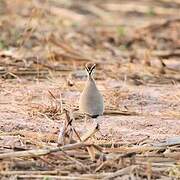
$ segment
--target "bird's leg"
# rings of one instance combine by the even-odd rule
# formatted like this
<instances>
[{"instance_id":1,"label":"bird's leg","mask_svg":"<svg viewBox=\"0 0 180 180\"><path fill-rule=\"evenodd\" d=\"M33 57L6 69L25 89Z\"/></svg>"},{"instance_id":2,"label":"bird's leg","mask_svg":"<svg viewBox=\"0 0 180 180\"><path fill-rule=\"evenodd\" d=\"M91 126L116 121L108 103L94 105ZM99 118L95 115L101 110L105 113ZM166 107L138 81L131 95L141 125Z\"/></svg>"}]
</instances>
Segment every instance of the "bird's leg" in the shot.
<instances>
[{"instance_id":1,"label":"bird's leg","mask_svg":"<svg viewBox=\"0 0 180 180\"><path fill-rule=\"evenodd\" d=\"M95 118L91 118L93 119L93 122L94 126L98 127L100 135L103 136L103 135L100 129L100 119L99 121L100 116L99 116Z\"/></svg>"},{"instance_id":2,"label":"bird's leg","mask_svg":"<svg viewBox=\"0 0 180 180\"><path fill-rule=\"evenodd\" d=\"M93 123L96 124L100 125L99 124L99 116L92 118L93 119Z\"/></svg>"},{"instance_id":3,"label":"bird's leg","mask_svg":"<svg viewBox=\"0 0 180 180\"><path fill-rule=\"evenodd\" d=\"M97 122L97 118L92 118L93 120L93 124L99 124Z\"/></svg>"}]
</instances>

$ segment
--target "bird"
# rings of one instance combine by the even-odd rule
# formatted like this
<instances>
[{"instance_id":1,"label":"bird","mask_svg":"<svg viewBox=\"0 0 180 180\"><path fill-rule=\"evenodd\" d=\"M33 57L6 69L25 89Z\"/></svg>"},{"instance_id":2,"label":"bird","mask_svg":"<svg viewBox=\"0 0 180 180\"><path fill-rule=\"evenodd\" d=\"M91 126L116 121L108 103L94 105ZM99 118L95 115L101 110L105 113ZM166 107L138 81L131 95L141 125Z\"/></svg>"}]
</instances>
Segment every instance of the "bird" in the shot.
<instances>
[{"instance_id":1,"label":"bird","mask_svg":"<svg viewBox=\"0 0 180 180\"><path fill-rule=\"evenodd\" d=\"M93 77L93 72L96 66L96 64L91 65L86 63L85 68L87 72L88 76L85 87L80 96L79 103L79 109L81 113L85 114L85 117L97 118L98 116L103 115L104 109L104 102L103 97L98 89L96 85L96 83Z\"/></svg>"}]
</instances>

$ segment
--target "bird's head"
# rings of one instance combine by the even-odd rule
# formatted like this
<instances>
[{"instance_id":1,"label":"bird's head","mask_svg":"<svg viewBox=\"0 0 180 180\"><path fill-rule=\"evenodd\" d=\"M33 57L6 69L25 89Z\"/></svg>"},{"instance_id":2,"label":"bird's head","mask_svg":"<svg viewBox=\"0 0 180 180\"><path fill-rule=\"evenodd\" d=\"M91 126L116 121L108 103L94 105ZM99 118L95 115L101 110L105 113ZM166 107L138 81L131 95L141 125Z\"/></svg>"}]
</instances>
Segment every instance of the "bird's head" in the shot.
<instances>
[{"instance_id":1,"label":"bird's head","mask_svg":"<svg viewBox=\"0 0 180 180\"><path fill-rule=\"evenodd\" d=\"M88 63L85 65L85 68L88 74L88 76L91 80L93 73L93 72L96 66L96 64L92 64Z\"/></svg>"}]
</instances>

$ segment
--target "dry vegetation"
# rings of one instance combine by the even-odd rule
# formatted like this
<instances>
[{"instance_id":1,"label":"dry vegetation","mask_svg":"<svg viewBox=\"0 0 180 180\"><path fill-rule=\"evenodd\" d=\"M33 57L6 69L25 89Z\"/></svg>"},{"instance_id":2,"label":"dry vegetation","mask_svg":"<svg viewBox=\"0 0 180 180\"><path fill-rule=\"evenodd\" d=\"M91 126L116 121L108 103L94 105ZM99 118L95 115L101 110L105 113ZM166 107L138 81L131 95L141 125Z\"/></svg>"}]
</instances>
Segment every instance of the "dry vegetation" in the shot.
<instances>
[{"instance_id":1,"label":"dry vegetation","mask_svg":"<svg viewBox=\"0 0 180 180\"><path fill-rule=\"evenodd\" d=\"M79 1L67 0L13 0L0 0L0 7L0 137L0 179L79 179L157 179L168 180L180 178L180 32L180 0L140 0L136 2L129 0L103 0ZM103 94L106 108L104 116L98 118L99 126L95 126L90 120L84 128L84 117L78 113L78 98L84 86L86 76L84 66L88 61L98 64L95 78L99 88Z\"/></svg>"}]
</instances>

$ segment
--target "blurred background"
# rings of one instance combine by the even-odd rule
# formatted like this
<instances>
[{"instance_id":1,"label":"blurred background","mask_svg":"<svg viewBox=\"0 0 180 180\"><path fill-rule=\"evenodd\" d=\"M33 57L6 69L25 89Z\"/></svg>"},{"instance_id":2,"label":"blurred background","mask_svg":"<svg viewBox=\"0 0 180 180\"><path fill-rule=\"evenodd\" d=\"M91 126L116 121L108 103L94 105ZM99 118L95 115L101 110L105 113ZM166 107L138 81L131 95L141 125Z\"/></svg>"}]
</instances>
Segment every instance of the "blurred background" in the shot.
<instances>
[{"instance_id":1,"label":"blurred background","mask_svg":"<svg viewBox=\"0 0 180 180\"><path fill-rule=\"evenodd\" d=\"M0 160L0 179L57 179L103 179L107 176L111 179L131 179L163 179L171 180L180 177L179 161L180 107L180 0L57 0L0 0ZM67 136L59 131L67 124L63 123L72 115L74 118L72 123L67 123L78 131L80 137L86 136L92 128L92 120L87 123L88 128L84 127L84 117L78 113L78 103L80 94L85 87L86 73L83 65L89 63L97 63L95 78L98 87L104 97L105 109L104 114L99 120L100 133L92 134L86 142L94 144L96 146L88 146L90 150L77 149L67 153L63 152L52 153L45 156L31 158L30 154L22 155L21 151L42 148L56 148L59 133L69 140L75 139L71 135L74 130L70 129L71 134ZM65 117L64 109L70 114Z\"/></svg>"},{"instance_id":2,"label":"blurred background","mask_svg":"<svg viewBox=\"0 0 180 180\"><path fill-rule=\"evenodd\" d=\"M80 71L87 62L97 63L98 67L96 78L102 80L109 79L123 80L125 79L131 83L138 85L146 83L169 83L180 80L180 18L180 2L177 0L140 0L136 2L129 0L91 0L87 1L79 0L17 0L0 0L0 77L6 79L16 78L20 77L31 79L35 79L39 78L43 79L48 77L67 76L70 74L76 78L81 78L85 75Z\"/></svg>"}]
</instances>

